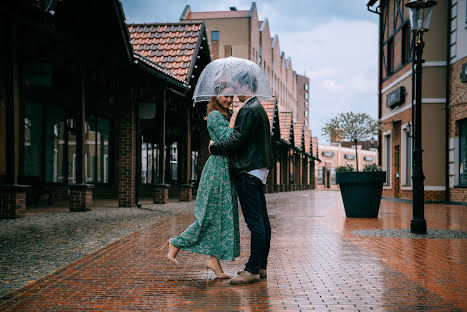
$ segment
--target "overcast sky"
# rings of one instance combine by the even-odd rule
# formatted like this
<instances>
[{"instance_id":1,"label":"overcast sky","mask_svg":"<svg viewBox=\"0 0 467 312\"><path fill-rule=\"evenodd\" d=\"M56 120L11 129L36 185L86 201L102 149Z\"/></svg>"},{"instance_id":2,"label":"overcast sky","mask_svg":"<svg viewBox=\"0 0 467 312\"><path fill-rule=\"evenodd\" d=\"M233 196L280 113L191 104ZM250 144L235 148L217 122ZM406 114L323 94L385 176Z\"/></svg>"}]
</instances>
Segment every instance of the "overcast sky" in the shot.
<instances>
[{"instance_id":1,"label":"overcast sky","mask_svg":"<svg viewBox=\"0 0 467 312\"><path fill-rule=\"evenodd\" d=\"M325 122L340 112L350 111L367 113L376 118L377 114L377 60L378 16L367 11L366 4L369 0L296 0L292 1L278 0L256 1L260 21L268 18L272 37L278 34L280 47L287 57L292 57L292 66L295 71L310 78L310 124L313 136L318 136L320 145L329 143L321 134L321 129ZM191 2L176 0L122 0L127 22L131 23L170 22L178 22L185 5L189 4L192 11L209 11L228 10L233 5L239 10L250 10L252 1L224 1L200 0Z\"/></svg>"}]
</instances>

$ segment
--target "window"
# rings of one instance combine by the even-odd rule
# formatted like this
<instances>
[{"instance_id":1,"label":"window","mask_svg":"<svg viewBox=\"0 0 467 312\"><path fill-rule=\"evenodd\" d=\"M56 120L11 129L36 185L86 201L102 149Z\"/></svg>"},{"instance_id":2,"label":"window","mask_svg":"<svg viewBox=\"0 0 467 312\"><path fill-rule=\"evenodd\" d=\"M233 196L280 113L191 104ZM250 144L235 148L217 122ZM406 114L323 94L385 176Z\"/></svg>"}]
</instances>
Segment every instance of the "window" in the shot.
<instances>
[{"instance_id":1,"label":"window","mask_svg":"<svg viewBox=\"0 0 467 312\"><path fill-rule=\"evenodd\" d=\"M319 185L324 185L324 167L318 167L318 171L317 182Z\"/></svg>"},{"instance_id":2,"label":"window","mask_svg":"<svg viewBox=\"0 0 467 312\"><path fill-rule=\"evenodd\" d=\"M86 176L85 181L92 183L109 183L109 149L110 127L110 121L96 116L91 115L86 117L85 140L85 164L87 164L85 170Z\"/></svg>"},{"instance_id":3,"label":"window","mask_svg":"<svg viewBox=\"0 0 467 312\"><path fill-rule=\"evenodd\" d=\"M334 152L324 151L322 152L322 156L328 157L332 157L334 156Z\"/></svg>"},{"instance_id":4,"label":"window","mask_svg":"<svg viewBox=\"0 0 467 312\"><path fill-rule=\"evenodd\" d=\"M307 92L309 87L308 85L308 83L307 85L306 83L304 87Z\"/></svg>"},{"instance_id":5,"label":"window","mask_svg":"<svg viewBox=\"0 0 467 312\"><path fill-rule=\"evenodd\" d=\"M175 142L170 145L170 172L171 180L173 181L177 181L178 179L178 173L177 169L178 165L178 144L179 143Z\"/></svg>"},{"instance_id":6,"label":"window","mask_svg":"<svg viewBox=\"0 0 467 312\"><path fill-rule=\"evenodd\" d=\"M459 185L462 186L467 186L467 119L462 119L464 120L459 121Z\"/></svg>"},{"instance_id":7,"label":"window","mask_svg":"<svg viewBox=\"0 0 467 312\"><path fill-rule=\"evenodd\" d=\"M146 142L147 140L142 135L141 142L141 183L156 183L160 182L159 179L159 172L160 156L159 145L154 143Z\"/></svg>"},{"instance_id":8,"label":"window","mask_svg":"<svg viewBox=\"0 0 467 312\"><path fill-rule=\"evenodd\" d=\"M346 154L345 153L344 158L350 160L354 160L355 159L355 155L350 154Z\"/></svg>"},{"instance_id":9,"label":"window","mask_svg":"<svg viewBox=\"0 0 467 312\"><path fill-rule=\"evenodd\" d=\"M198 179L198 151L192 151L192 158L191 175L191 180L193 181L197 181Z\"/></svg>"},{"instance_id":10,"label":"window","mask_svg":"<svg viewBox=\"0 0 467 312\"><path fill-rule=\"evenodd\" d=\"M408 61L410 54L410 34L409 23L407 23L403 26L402 31L402 45L401 43L402 49L402 57L402 64L403 64Z\"/></svg>"},{"instance_id":11,"label":"window","mask_svg":"<svg viewBox=\"0 0 467 312\"><path fill-rule=\"evenodd\" d=\"M336 181L336 169L334 168L330 168L330 180L332 185L336 185L337 184Z\"/></svg>"},{"instance_id":12,"label":"window","mask_svg":"<svg viewBox=\"0 0 467 312\"><path fill-rule=\"evenodd\" d=\"M308 93L305 93L304 95L304 99L307 100L308 98Z\"/></svg>"},{"instance_id":13,"label":"window","mask_svg":"<svg viewBox=\"0 0 467 312\"><path fill-rule=\"evenodd\" d=\"M375 159L371 156L364 156L364 161L372 161Z\"/></svg>"},{"instance_id":14,"label":"window","mask_svg":"<svg viewBox=\"0 0 467 312\"><path fill-rule=\"evenodd\" d=\"M411 127L409 123L402 127L401 140L402 151L401 149L401 159L402 157L401 166L401 185L405 187L410 187L412 180L412 144Z\"/></svg>"},{"instance_id":15,"label":"window","mask_svg":"<svg viewBox=\"0 0 467 312\"><path fill-rule=\"evenodd\" d=\"M391 154L392 150L391 133L384 135L383 140L383 168L385 172L386 170L386 179L385 183L388 187L391 183Z\"/></svg>"},{"instance_id":16,"label":"window","mask_svg":"<svg viewBox=\"0 0 467 312\"><path fill-rule=\"evenodd\" d=\"M211 41L219 41L219 31L211 31Z\"/></svg>"},{"instance_id":17,"label":"window","mask_svg":"<svg viewBox=\"0 0 467 312\"><path fill-rule=\"evenodd\" d=\"M387 75L388 75L392 74L394 70L393 43L393 38L392 38L388 40L387 45L387 56L386 61L387 71Z\"/></svg>"}]
</instances>

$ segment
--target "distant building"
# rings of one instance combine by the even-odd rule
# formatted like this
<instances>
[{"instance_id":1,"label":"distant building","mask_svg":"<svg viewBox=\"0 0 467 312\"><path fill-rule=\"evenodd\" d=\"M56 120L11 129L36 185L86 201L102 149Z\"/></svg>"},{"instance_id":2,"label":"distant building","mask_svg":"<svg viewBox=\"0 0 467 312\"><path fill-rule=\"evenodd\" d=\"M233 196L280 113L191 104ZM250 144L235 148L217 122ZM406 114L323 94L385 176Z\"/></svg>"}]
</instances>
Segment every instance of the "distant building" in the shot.
<instances>
[{"instance_id":1,"label":"distant building","mask_svg":"<svg viewBox=\"0 0 467 312\"><path fill-rule=\"evenodd\" d=\"M304 123L305 127L309 129L309 117L310 113L309 96L309 79L308 77L297 74L297 118L299 123Z\"/></svg>"},{"instance_id":2,"label":"distant building","mask_svg":"<svg viewBox=\"0 0 467 312\"><path fill-rule=\"evenodd\" d=\"M378 163L378 154L377 149L373 148L369 150L364 150L361 145L357 145L358 160L356 154L355 147L345 147L338 143L334 143L331 145L318 145L318 157L321 161L316 164L316 189L331 188L338 188L336 181L336 167L349 165L356 169L357 160L360 172L366 164Z\"/></svg>"},{"instance_id":3,"label":"distant building","mask_svg":"<svg viewBox=\"0 0 467 312\"><path fill-rule=\"evenodd\" d=\"M260 66L264 72L269 82L273 94L276 98L280 112L292 112L294 122L304 123L308 126L308 120L309 111L305 112L307 108L302 107L305 102L296 98L308 96L308 87L309 79L303 76L299 77L292 68L291 58L286 58L285 53L280 50L278 34L271 38L268 19L259 22L256 2L252 2L250 10L237 10L234 6L227 11L193 12L190 6L186 6L180 18L181 21L204 21L206 25L211 52L213 60L219 58L233 56L251 60ZM306 84L306 95L297 90L304 89ZM297 84L299 80L302 84L300 89Z\"/></svg>"}]
</instances>

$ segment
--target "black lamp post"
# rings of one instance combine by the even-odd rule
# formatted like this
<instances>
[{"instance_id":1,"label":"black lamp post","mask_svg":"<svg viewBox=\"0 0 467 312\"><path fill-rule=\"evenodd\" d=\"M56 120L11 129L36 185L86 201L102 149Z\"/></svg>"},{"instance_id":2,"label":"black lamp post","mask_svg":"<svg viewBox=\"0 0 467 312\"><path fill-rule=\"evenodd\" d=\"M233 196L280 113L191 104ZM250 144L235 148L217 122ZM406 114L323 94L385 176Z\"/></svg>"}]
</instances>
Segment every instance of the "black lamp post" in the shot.
<instances>
[{"instance_id":1,"label":"black lamp post","mask_svg":"<svg viewBox=\"0 0 467 312\"><path fill-rule=\"evenodd\" d=\"M414 125L415 133L413 139L413 148L412 152L413 158L412 172L413 186L413 216L411 220L411 233L427 234L427 229L426 221L424 217L424 178L422 160L422 116L421 112L422 106L421 100L422 94L422 65L425 61L422 59L423 47L424 49L423 33L428 30L433 8L438 2L430 0L411 0L405 5L409 10L410 22L412 30L415 35L416 44L415 49L415 57L413 62L415 65L415 104Z\"/></svg>"}]
</instances>

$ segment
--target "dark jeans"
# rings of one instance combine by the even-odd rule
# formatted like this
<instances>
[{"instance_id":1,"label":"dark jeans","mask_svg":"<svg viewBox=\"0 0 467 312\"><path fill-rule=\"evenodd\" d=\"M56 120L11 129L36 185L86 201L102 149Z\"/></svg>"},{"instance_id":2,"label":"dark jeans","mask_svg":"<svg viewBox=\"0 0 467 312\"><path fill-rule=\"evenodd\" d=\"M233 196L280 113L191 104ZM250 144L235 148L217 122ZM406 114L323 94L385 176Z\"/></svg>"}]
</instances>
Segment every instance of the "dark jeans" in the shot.
<instances>
[{"instance_id":1,"label":"dark jeans","mask_svg":"<svg viewBox=\"0 0 467 312\"><path fill-rule=\"evenodd\" d=\"M266 204L264 192L264 186L260 179L245 173L241 173L235 179L237 191L245 221L251 233L251 252L250 257L244 270L258 275L259 269L266 269L268 256L270 247L271 235L271 229Z\"/></svg>"}]
</instances>

